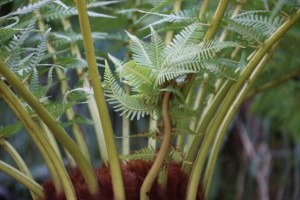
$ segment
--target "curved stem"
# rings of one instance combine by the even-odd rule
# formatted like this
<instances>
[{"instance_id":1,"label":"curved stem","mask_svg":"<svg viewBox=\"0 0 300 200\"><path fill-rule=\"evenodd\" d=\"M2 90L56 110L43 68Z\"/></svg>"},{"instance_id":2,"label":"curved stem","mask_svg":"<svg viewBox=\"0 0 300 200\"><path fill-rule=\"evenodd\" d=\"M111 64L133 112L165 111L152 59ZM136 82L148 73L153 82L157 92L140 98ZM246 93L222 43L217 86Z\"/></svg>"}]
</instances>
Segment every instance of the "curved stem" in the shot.
<instances>
[{"instance_id":1,"label":"curved stem","mask_svg":"<svg viewBox=\"0 0 300 200\"><path fill-rule=\"evenodd\" d=\"M86 54L88 66L88 71L91 82L93 88L97 106L103 130L108 153L109 163L112 179L113 190L115 199L121 200L125 198L125 194L123 181L119 159L118 154L117 147L114 139L114 135L106 102L105 100L103 88L101 84L99 71L98 70L96 61L95 54L89 21L87 13L86 2L83 0L76 0L76 5L78 10L78 14L81 30L83 37L84 46Z\"/></svg>"},{"instance_id":2,"label":"curved stem","mask_svg":"<svg viewBox=\"0 0 300 200\"><path fill-rule=\"evenodd\" d=\"M210 130L208 134L206 134L210 136L208 140L204 142L205 146L210 147L212 144L215 135L217 131L228 111L230 107L235 100L239 92L247 81L251 74L255 69L257 65L273 45L298 21L300 17L300 8L296 13L287 20L284 24L280 26L280 28L267 39L263 45L255 54L249 62L235 84L232 87L225 99L218 113L211 126ZM193 168L192 172L190 176L189 185L188 183L187 199L194 199L196 196L200 178L202 170L208 151L203 151L201 147Z\"/></svg>"},{"instance_id":3,"label":"curved stem","mask_svg":"<svg viewBox=\"0 0 300 200\"><path fill-rule=\"evenodd\" d=\"M0 63L0 72L20 95L31 107L35 111L39 117L48 127L53 134L57 139L68 151L72 156L76 162L85 179L91 194L97 194L99 190L98 182L95 175L94 171L91 166L81 152L78 147L65 131L53 117L49 113L38 100L10 70L4 63Z\"/></svg>"},{"instance_id":4,"label":"curved stem","mask_svg":"<svg viewBox=\"0 0 300 200\"><path fill-rule=\"evenodd\" d=\"M169 104L170 92L165 92L163 98L162 114L163 116L164 131L163 140L160 149L154 162L143 183L141 188L140 195L140 199L143 200L148 200L149 198L147 194L149 193L154 182L157 177L165 159L167 155L171 138L171 124L169 115L168 110L169 112Z\"/></svg>"},{"instance_id":5,"label":"curved stem","mask_svg":"<svg viewBox=\"0 0 300 200\"><path fill-rule=\"evenodd\" d=\"M32 179L33 178L31 173L28 168L26 164L20 155L12 145L7 141L3 139L0 139L0 145L12 158L18 167L20 171L30 178ZM31 190L30 192L33 200L38 200L38 196L34 193Z\"/></svg>"},{"instance_id":6,"label":"curved stem","mask_svg":"<svg viewBox=\"0 0 300 200\"><path fill-rule=\"evenodd\" d=\"M44 195L43 188L36 182L31 178L27 176L18 170L0 160L0 170L9 175L22 184L32 192L40 199L44 199Z\"/></svg>"},{"instance_id":7,"label":"curved stem","mask_svg":"<svg viewBox=\"0 0 300 200\"><path fill-rule=\"evenodd\" d=\"M39 150L43 156L50 170L53 164L54 168L55 166L55 171L51 170L53 176L52 178L58 179L54 181L62 181L58 182L56 186L57 192L60 192L61 190L59 186L61 184L65 192L67 199L71 200L76 199L75 193L70 179L63 165L60 160L55 151L52 147L48 139L43 133L42 131L33 120L14 94L2 80L0 80L0 92L3 98L8 104L17 116L24 126L28 132L28 133L37 146ZM0 70L4 68L4 66L0 66Z\"/></svg>"}]
</instances>

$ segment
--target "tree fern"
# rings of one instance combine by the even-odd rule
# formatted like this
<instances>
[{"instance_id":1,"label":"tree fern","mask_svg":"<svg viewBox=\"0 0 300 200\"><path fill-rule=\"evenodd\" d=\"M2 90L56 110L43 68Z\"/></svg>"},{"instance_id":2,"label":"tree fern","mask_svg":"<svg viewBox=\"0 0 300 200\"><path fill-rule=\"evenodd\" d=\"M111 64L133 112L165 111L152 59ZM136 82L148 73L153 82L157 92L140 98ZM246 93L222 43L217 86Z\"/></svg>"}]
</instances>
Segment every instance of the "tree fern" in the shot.
<instances>
[{"instance_id":1,"label":"tree fern","mask_svg":"<svg viewBox=\"0 0 300 200\"><path fill-rule=\"evenodd\" d=\"M108 65L105 68L105 76L104 78L105 88L104 88L107 99L109 103L115 105L113 106L116 111L121 111L121 115L125 115L127 117L132 119L135 117L139 118L145 116L146 114L150 114L155 110L156 106L157 105L149 105L145 104L145 102L136 98L125 93L122 88L116 81Z\"/></svg>"}]
</instances>

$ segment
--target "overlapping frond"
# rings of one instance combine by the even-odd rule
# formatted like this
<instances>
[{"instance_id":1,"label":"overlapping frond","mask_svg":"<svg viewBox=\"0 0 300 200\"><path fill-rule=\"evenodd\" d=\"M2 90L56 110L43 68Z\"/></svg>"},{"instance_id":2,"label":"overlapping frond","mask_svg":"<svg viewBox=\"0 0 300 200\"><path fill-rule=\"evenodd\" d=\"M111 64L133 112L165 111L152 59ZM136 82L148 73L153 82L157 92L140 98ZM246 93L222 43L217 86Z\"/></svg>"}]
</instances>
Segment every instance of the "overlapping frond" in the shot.
<instances>
[{"instance_id":1,"label":"overlapping frond","mask_svg":"<svg viewBox=\"0 0 300 200\"><path fill-rule=\"evenodd\" d=\"M151 31L151 36L150 49L149 56L154 68L157 69L159 69L163 66L161 66L164 55L164 49L165 45L162 39L152 27L150 27Z\"/></svg>"},{"instance_id":2,"label":"overlapping frond","mask_svg":"<svg viewBox=\"0 0 300 200\"><path fill-rule=\"evenodd\" d=\"M143 83L144 87L146 86L150 92L153 86L153 77L151 77L152 73L152 70L149 68L144 67L140 65L139 65L133 60L134 61L130 61L124 65L121 71L119 72L124 80L124 82L133 87L134 89L139 90L140 87Z\"/></svg>"},{"instance_id":3,"label":"overlapping frond","mask_svg":"<svg viewBox=\"0 0 300 200\"><path fill-rule=\"evenodd\" d=\"M114 109L121 112L121 115L125 115L127 117L132 119L136 117L137 117L137 119L153 112L156 107L156 105L151 105L145 104L145 102L141 100L129 95L125 93L121 86L118 84L113 75L108 65L106 65L105 70L105 74L104 78L105 88L104 87L105 94L109 103L113 105Z\"/></svg>"},{"instance_id":4,"label":"overlapping frond","mask_svg":"<svg viewBox=\"0 0 300 200\"><path fill-rule=\"evenodd\" d=\"M149 50L150 48L148 44L139 39L135 36L130 34L128 31L127 34L131 40L131 50L133 51L133 55L132 56L135 61L139 64L144 66L151 67L152 65L152 63L149 54Z\"/></svg>"},{"instance_id":5,"label":"overlapping frond","mask_svg":"<svg viewBox=\"0 0 300 200\"><path fill-rule=\"evenodd\" d=\"M156 78L156 84L160 85L167 81L169 81L180 76L185 75L189 73L196 73L200 71L200 69L211 64L215 63L213 58L217 53L226 48L239 46L237 43L228 41L222 42L215 40L213 40L206 43L202 42L199 44L188 44L181 47L181 51L177 51L170 53L168 57L165 61L165 66L158 74Z\"/></svg>"},{"instance_id":6,"label":"overlapping frond","mask_svg":"<svg viewBox=\"0 0 300 200\"><path fill-rule=\"evenodd\" d=\"M202 26L201 25L197 23L193 23L185 28L177 34L175 35L173 40L172 41L166 48L166 55L167 55L165 60L164 63L168 61L169 57L170 56L175 53L175 54L180 52L182 48L188 44L192 43L196 43L200 42L203 36L204 35Z\"/></svg>"},{"instance_id":7,"label":"overlapping frond","mask_svg":"<svg viewBox=\"0 0 300 200\"><path fill-rule=\"evenodd\" d=\"M233 31L237 32L242 35L245 39L249 40L262 41L264 38L268 37L277 30L278 27L282 24L283 20L282 18L278 16L273 18L274 17L271 17L269 13L265 11L249 11L240 14L230 19L225 20Z\"/></svg>"}]
</instances>

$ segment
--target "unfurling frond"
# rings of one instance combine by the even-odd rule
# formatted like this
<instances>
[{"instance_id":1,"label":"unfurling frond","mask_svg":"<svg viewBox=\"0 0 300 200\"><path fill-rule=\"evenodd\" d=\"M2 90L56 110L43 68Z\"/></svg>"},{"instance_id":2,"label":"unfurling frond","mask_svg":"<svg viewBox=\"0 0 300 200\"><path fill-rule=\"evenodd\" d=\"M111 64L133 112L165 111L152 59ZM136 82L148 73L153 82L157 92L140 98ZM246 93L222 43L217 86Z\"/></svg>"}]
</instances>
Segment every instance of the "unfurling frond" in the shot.
<instances>
[{"instance_id":1,"label":"unfurling frond","mask_svg":"<svg viewBox=\"0 0 300 200\"><path fill-rule=\"evenodd\" d=\"M125 64L119 72L121 77L124 78L124 82L138 90L139 88L142 84L148 88L150 90L152 90L153 84L153 77L151 77L152 73L152 70L149 68L147 68L137 64L135 61L129 61L129 62Z\"/></svg>"},{"instance_id":2,"label":"unfurling frond","mask_svg":"<svg viewBox=\"0 0 300 200\"><path fill-rule=\"evenodd\" d=\"M152 113L156 107L156 105L149 105L147 104L143 101L127 94L123 91L122 87L118 84L113 75L108 65L106 65L105 70L105 74L104 78L105 88L104 87L105 94L109 103L113 105L114 109L117 111L121 111L121 115L125 115L127 117L132 119L135 117L139 118Z\"/></svg>"},{"instance_id":3,"label":"unfurling frond","mask_svg":"<svg viewBox=\"0 0 300 200\"><path fill-rule=\"evenodd\" d=\"M154 148L152 147L148 147L146 148L140 149L136 151L131 154L127 155L121 155L120 158L124 160L138 160L153 161L155 159L156 153Z\"/></svg>"},{"instance_id":4,"label":"unfurling frond","mask_svg":"<svg viewBox=\"0 0 300 200\"><path fill-rule=\"evenodd\" d=\"M133 55L132 56L135 61L139 64L143 66L151 67L152 65L152 63L149 54L149 45L146 43L138 39L136 36L132 35L128 32L127 33L128 35L131 40L131 50L133 51Z\"/></svg>"}]
</instances>

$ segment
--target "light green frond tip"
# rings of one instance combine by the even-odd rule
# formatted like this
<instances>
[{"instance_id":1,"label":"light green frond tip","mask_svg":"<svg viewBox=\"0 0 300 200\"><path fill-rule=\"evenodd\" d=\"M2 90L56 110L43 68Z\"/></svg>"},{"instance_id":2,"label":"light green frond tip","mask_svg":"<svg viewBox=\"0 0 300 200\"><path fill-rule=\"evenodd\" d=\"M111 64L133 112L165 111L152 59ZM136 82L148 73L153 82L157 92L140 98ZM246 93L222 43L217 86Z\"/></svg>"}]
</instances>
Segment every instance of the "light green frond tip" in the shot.
<instances>
[{"instance_id":1,"label":"light green frond tip","mask_svg":"<svg viewBox=\"0 0 300 200\"><path fill-rule=\"evenodd\" d=\"M108 67L107 61L105 65L104 84L104 89L105 95L107 98L108 103L112 104L115 111L120 111L121 115L125 115L128 118L132 119L136 117L137 117L138 120L140 117L144 117L146 115L152 114L152 112L156 109L156 105L152 104L146 104L143 100L135 98L133 94L133 96L131 96L125 93L123 89L118 83L112 73L109 66Z\"/></svg>"}]
</instances>

